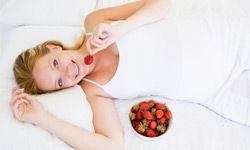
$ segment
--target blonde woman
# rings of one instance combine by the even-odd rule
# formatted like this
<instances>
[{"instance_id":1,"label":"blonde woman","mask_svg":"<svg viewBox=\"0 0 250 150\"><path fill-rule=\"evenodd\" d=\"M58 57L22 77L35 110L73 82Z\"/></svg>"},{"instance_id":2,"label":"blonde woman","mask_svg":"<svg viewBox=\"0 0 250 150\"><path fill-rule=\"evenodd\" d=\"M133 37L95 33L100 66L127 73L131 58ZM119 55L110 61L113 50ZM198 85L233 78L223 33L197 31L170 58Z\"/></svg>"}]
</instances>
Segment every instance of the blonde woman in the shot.
<instances>
[{"instance_id":1,"label":"blonde woman","mask_svg":"<svg viewBox=\"0 0 250 150\"><path fill-rule=\"evenodd\" d=\"M106 8L94 11L88 15L85 21L85 31L88 33L94 33L94 35L86 36L85 41L79 49L65 51L63 44L57 41L48 41L25 51L18 56L13 68L16 80L20 88L13 88L12 97L10 104L13 111L14 115L19 121L31 123L41 127L59 138L70 145L75 149L82 150L84 149L89 150L93 149L116 150L123 149L123 130L115 109L112 99L115 98L95 83L105 84L111 81L117 70L120 58L117 45L114 42L123 35L128 32L145 24L163 19L168 5L166 0L142 0L115 7ZM93 111L93 122L95 129L95 134L73 125L57 118L45 110L42 105L29 94L39 94L58 90L70 87L77 84L80 84L85 93ZM91 53L95 59L89 66L83 63L84 57ZM120 19L124 21L118 25L110 26L109 24Z\"/></svg>"}]
</instances>

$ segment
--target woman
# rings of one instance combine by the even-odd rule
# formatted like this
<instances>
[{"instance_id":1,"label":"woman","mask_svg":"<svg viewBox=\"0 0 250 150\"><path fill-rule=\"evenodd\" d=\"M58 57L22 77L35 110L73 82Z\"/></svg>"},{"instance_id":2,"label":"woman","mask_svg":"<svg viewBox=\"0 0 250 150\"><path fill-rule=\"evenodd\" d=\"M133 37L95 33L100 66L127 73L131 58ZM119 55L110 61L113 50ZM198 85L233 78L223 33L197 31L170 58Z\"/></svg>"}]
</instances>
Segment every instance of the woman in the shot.
<instances>
[{"instance_id":1,"label":"woman","mask_svg":"<svg viewBox=\"0 0 250 150\"><path fill-rule=\"evenodd\" d=\"M34 48L28 50L19 55L14 66L14 72L16 80L21 89L13 88L12 97L10 104L14 114L17 119L24 122L28 122L39 126L50 132L76 149L112 149L117 150L123 148L123 136L122 127L117 115L112 99L114 98L101 88L90 82L94 80L102 84L109 82L115 74L119 60L118 46L113 42L124 34L144 24L156 21L163 18L165 14L167 4L167 0L142 0L115 7L106 8L98 10L88 15L85 21L85 28L86 32L94 32L95 36L87 36L82 46L77 50L62 51L64 48L60 42L52 41L46 42ZM95 129L95 134L91 133L84 129L75 126L61 120L44 110L40 103L27 93L36 94L58 90L75 85L79 83L86 94L93 111L93 121ZM94 62L89 65L84 64L83 60L85 56L89 55L89 50L94 58ZM111 28L108 24L118 20L126 20L120 24ZM110 120L108 121L105 119L108 113ZM100 27L96 28L97 24ZM83 77L87 80L82 80Z\"/></svg>"}]
</instances>

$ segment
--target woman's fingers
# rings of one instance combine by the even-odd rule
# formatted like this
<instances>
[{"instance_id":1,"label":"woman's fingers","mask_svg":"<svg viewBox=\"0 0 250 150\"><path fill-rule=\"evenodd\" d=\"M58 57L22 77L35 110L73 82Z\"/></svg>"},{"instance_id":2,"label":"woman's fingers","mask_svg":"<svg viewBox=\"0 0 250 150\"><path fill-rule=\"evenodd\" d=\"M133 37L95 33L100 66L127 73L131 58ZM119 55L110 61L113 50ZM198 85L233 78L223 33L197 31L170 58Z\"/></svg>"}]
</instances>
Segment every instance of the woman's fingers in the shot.
<instances>
[{"instance_id":1,"label":"woman's fingers","mask_svg":"<svg viewBox=\"0 0 250 150\"><path fill-rule=\"evenodd\" d=\"M91 38L90 41L90 43L93 48L97 48L101 46L102 45L100 45L93 40L93 38Z\"/></svg>"},{"instance_id":2,"label":"woman's fingers","mask_svg":"<svg viewBox=\"0 0 250 150\"><path fill-rule=\"evenodd\" d=\"M22 103L19 104L18 107L19 116L23 116L25 109L26 103L25 105L23 101Z\"/></svg>"},{"instance_id":3,"label":"woman's fingers","mask_svg":"<svg viewBox=\"0 0 250 150\"><path fill-rule=\"evenodd\" d=\"M100 37L96 36L94 36L92 40L93 40L93 42L97 43L99 45L103 45L107 43L108 39L108 38L101 39Z\"/></svg>"},{"instance_id":4,"label":"woman's fingers","mask_svg":"<svg viewBox=\"0 0 250 150\"><path fill-rule=\"evenodd\" d=\"M108 33L104 31L105 32L101 32L97 34L97 36L100 40L104 40L107 39L108 35Z\"/></svg>"},{"instance_id":5,"label":"woman's fingers","mask_svg":"<svg viewBox=\"0 0 250 150\"><path fill-rule=\"evenodd\" d=\"M26 93L25 94L25 98L31 102L33 101L33 97L30 95Z\"/></svg>"},{"instance_id":6,"label":"woman's fingers","mask_svg":"<svg viewBox=\"0 0 250 150\"><path fill-rule=\"evenodd\" d=\"M14 96L11 100L9 104L12 105L18 100L22 100L26 103L28 104L31 103L32 99L33 101L33 97L26 93L21 93L18 95Z\"/></svg>"},{"instance_id":7,"label":"woman's fingers","mask_svg":"<svg viewBox=\"0 0 250 150\"><path fill-rule=\"evenodd\" d=\"M88 40L90 41L87 41L87 47L91 55L92 54L93 54L97 52L102 49L106 48L107 46L108 38L104 39L105 40L101 40L96 36L94 36L89 39Z\"/></svg>"},{"instance_id":8,"label":"woman's fingers","mask_svg":"<svg viewBox=\"0 0 250 150\"><path fill-rule=\"evenodd\" d=\"M25 90L23 89L17 89L13 92L12 96L18 95L19 94L23 92Z\"/></svg>"},{"instance_id":9,"label":"woman's fingers","mask_svg":"<svg viewBox=\"0 0 250 150\"><path fill-rule=\"evenodd\" d=\"M13 106L13 111L15 116L19 121L21 116L21 115L23 112L22 113L20 109L19 111L19 106L22 102L23 101L19 100L15 102Z\"/></svg>"},{"instance_id":10,"label":"woman's fingers","mask_svg":"<svg viewBox=\"0 0 250 150\"><path fill-rule=\"evenodd\" d=\"M101 23L98 28L97 32L97 36L101 39L104 39L108 37L109 30L108 29L109 25L104 23Z\"/></svg>"},{"instance_id":11,"label":"woman's fingers","mask_svg":"<svg viewBox=\"0 0 250 150\"><path fill-rule=\"evenodd\" d=\"M12 96L17 89L18 89L17 86L14 86L12 89Z\"/></svg>"},{"instance_id":12,"label":"woman's fingers","mask_svg":"<svg viewBox=\"0 0 250 150\"><path fill-rule=\"evenodd\" d=\"M10 103L12 106L15 102L16 101L20 99L25 99L26 98L26 94L25 93L21 93L13 97L11 101L10 102Z\"/></svg>"},{"instance_id":13,"label":"woman's fingers","mask_svg":"<svg viewBox=\"0 0 250 150\"><path fill-rule=\"evenodd\" d=\"M90 39L89 38L87 42L86 43L86 45L87 49L91 55L95 54L96 50L98 49L99 50L100 49L100 45L99 45L95 43Z\"/></svg>"},{"instance_id":14,"label":"woman's fingers","mask_svg":"<svg viewBox=\"0 0 250 150\"><path fill-rule=\"evenodd\" d=\"M12 107L15 117L19 120L21 120L21 118L24 114L26 112L28 105L29 107L29 103L28 101L23 99L20 99L16 101Z\"/></svg>"}]
</instances>

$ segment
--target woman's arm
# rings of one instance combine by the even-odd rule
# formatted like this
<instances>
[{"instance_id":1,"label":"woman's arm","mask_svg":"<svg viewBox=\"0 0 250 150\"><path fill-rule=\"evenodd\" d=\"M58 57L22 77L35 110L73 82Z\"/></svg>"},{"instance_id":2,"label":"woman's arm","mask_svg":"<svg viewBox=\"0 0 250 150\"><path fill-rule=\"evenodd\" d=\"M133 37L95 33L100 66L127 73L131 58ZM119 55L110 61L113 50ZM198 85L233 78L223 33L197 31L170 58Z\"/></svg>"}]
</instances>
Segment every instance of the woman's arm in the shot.
<instances>
[{"instance_id":1,"label":"woman's arm","mask_svg":"<svg viewBox=\"0 0 250 150\"><path fill-rule=\"evenodd\" d=\"M89 96L88 98L92 108L94 116L93 121L95 129L95 133L89 132L89 131L66 122L57 118L45 110L40 103L31 96L18 89L13 89L12 98L10 104L13 111L15 117L20 121L32 123L41 127L59 138L77 150L95 150L100 149L119 150L123 149L123 130L119 121L114 105L113 101L111 99L105 98L98 96Z\"/></svg>"},{"instance_id":2,"label":"woman's arm","mask_svg":"<svg viewBox=\"0 0 250 150\"><path fill-rule=\"evenodd\" d=\"M85 28L86 32L93 32L94 29L98 24L103 23L111 23L112 21L123 20L127 19L130 16L143 6L145 4L146 0L140 0L138 1L129 3L118 6L110 7L105 8L96 10L92 12L85 18L84 23Z\"/></svg>"},{"instance_id":3,"label":"woman's arm","mask_svg":"<svg viewBox=\"0 0 250 150\"><path fill-rule=\"evenodd\" d=\"M84 44L85 44L92 55L104 49L116 41L120 37L128 32L145 24L151 23L162 19L166 17L167 12L169 4L169 0L142 0L144 1L139 1L115 7L107 8L92 13L86 18L85 23L86 32L95 32L95 35L90 38L91 39L87 38ZM110 21L114 21L117 20L125 20L120 23L116 25L108 25L102 23L110 23ZM96 29L97 24L100 26Z\"/></svg>"},{"instance_id":4,"label":"woman's arm","mask_svg":"<svg viewBox=\"0 0 250 150\"><path fill-rule=\"evenodd\" d=\"M77 150L102 150L100 149L109 150L121 150L123 145L123 130L120 125L118 117L112 100L105 98L97 96L92 96L94 97L89 97L91 106L93 109L94 118L93 121L96 133L92 133L82 128L73 125L57 118L51 115L47 115L38 125L53 134L67 143Z\"/></svg>"},{"instance_id":5,"label":"woman's arm","mask_svg":"<svg viewBox=\"0 0 250 150\"><path fill-rule=\"evenodd\" d=\"M151 23L165 18L167 14L167 12L169 5L169 0L146 0L145 4L140 9L130 16L124 21L118 25L118 31L121 32L119 35L122 35L130 31L143 25Z\"/></svg>"}]
</instances>

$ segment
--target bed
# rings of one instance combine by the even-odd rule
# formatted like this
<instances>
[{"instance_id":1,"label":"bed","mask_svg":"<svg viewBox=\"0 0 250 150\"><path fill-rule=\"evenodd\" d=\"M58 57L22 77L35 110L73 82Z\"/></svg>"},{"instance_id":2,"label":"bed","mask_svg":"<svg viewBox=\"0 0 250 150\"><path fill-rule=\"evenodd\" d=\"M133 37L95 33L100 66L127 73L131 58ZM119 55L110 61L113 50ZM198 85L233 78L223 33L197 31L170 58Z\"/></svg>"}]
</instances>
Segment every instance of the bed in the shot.
<instances>
[{"instance_id":1,"label":"bed","mask_svg":"<svg viewBox=\"0 0 250 150\"><path fill-rule=\"evenodd\" d=\"M230 150L250 150L250 102L248 98L242 104L238 101L239 106L234 106L236 111L229 112L224 110L228 104L223 101L220 103L213 103L210 101L206 103L196 102L192 99L186 100L171 99L160 95L154 95L125 100L115 100L116 107L124 129L125 135L125 150L166 150L219 150L223 149ZM49 8L56 7L57 0L50 0L51 7L45 8L47 0L37 2L30 0L26 0L21 2L16 0L2 0L0 10L0 66L1 70L0 77L0 150L53 150L57 149L64 150L73 150L70 146L66 144L59 139L40 128L32 125L16 121L13 117L8 103L10 99L10 92L12 87L15 83L12 71L12 65L15 58L21 51L36 44L48 39L57 39L70 46L84 33L84 29L82 28L83 20L87 13L95 9L129 2L129 0L98 0L94 1L88 0L84 1L76 0L75 2L64 0L61 1L61 5L56 12ZM173 114L173 123L164 138L156 141L146 141L140 138L131 131L128 115L130 107L135 103L147 99L155 99L166 103L169 107ZM37 99L52 113L60 118L78 126L85 128L94 133L92 121L92 112L83 92L78 85L69 89L53 93L37 96ZM171 11L172 16L178 15L184 17L189 16L199 22L202 17L208 18L211 13L218 11L222 13L226 12L236 16L242 16L243 19L250 20L249 2L245 0L238 1L234 0L223 1L207 0L200 1L194 0L189 1L181 0L172 0L174 10L182 10L181 12L175 11ZM246 71L237 81L242 84L236 84L232 87L242 94L249 98L250 93L250 73ZM232 89L226 90L225 94L220 94L215 98L226 99L228 95L232 96ZM35 15L43 15L43 17L52 13L56 16L54 17L36 19ZM62 10L67 9L70 3L74 9L66 14ZM239 40L246 40L246 43L250 43L250 38L243 36ZM247 107L241 112L241 105ZM44 10L43 14L39 14L39 10ZM203 11L203 16L198 13ZM71 15L76 17L66 17ZM250 48L247 44L245 48ZM31 7L35 5L40 7ZM230 22L226 22L231 26ZM231 8L230 11L225 11Z\"/></svg>"}]
</instances>

